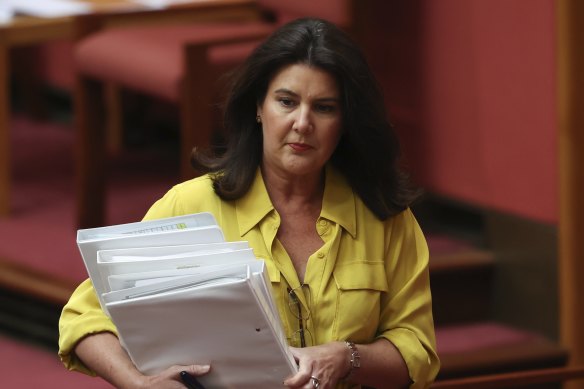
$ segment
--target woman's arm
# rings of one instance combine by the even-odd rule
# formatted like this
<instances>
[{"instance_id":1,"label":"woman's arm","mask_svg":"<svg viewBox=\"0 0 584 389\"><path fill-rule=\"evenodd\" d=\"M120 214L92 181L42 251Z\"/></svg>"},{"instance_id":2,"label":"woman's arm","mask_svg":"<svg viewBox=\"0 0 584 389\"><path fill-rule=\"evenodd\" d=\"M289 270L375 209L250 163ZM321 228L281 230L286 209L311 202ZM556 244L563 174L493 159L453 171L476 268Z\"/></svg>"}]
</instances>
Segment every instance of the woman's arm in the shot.
<instances>
[{"instance_id":1,"label":"woman's arm","mask_svg":"<svg viewBox=\"0 0 584 389\"><path fill-rule=\"evenodd\" d=\"M194 365L188 366L173 366L154 376L146 376L139 372L132 362L114 334L105 332L90 335L82 339L75 348L75 354L85 365L117 388L122 389L144 389L149 388L172 389L185 389L180 379L180 371L186 371L195 376L203 375L209 371L209 366Z\"/></svg>"},{"instance_id":2,"label":"woman's arm","mask_svg":"<svg viewBox=\"0 0 584 389\"><path fill-rule=\"evenodd\" d=\"M378 339L370 344L355 345L360 355L360 367L352 370L350 363L351 351L344 342L333 342L318 346L305 348L291 348L293 353L299 364L299 372L286 380L284 384L291 388L306 387L310 382L312 376L317 377L320 383L319 389L326 389L333 388L350 372L350 376L346 378L348 382L379 388L406 388L410 382L407 366L398 350L386 339Z\"/></svg>"},{"instance_id":3,"label":"woman's arm","mask_svg":"<svg viewBox=\"0 0 584 389\"><path fill-rule=\"evenodd\" d=\"M153 388L184 389L179 376L180 370L185 370L194 375L204 374L210 368L198 366L174 366L155 376L144 376L138 371L121 345L116 335L116 328L106 314L102 311L91 283L87 280L79 286L63 309L59 324L60 334L59 344L60 348L59 354L68 369L81 371L87 374L97 374L117 387L122 389L139 388Z\"/></svg>"},{"instance_id":4,"label":"woman's arm","mask_svg":"<svg viewBox=\"0 0 584 389\"><path fill-rule=\"evenodd\" d=\"M361 365L359 369L354 369L349 377L347 381L377 388L406 388L411 383L407 366L398 349L390 342L383 338L380 338L370 344L361 344L356 346L361 358Z\"/></svg>"},{"instance_id":5,"label":"woman's arm","mask_svg":"<svg viewBox=\"0 0 584 389\"><path fill-rule=\"evenodd\" d=\"M75 354L87 367L106 380L118 388L137 388L141 387L140 382L142 376L131 361L115 335L109 332L100 333L89 335L81 340L74 349Z\"/></svg>"}]
</instances>

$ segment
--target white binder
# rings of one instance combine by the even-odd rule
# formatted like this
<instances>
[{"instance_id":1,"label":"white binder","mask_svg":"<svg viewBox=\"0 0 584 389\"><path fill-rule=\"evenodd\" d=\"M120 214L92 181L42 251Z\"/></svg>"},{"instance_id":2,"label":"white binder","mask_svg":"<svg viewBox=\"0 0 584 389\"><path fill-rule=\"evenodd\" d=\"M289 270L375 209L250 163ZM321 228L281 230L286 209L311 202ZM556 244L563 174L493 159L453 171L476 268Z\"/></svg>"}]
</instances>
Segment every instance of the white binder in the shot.
<instances>
[{"instance_id":1,"label":"white binder","mask_svg":"<svg viewBox=\"0 0 584 389\"><path fill-rule=\"evenodd\" d=\"M224 237L212 214L207 213L194 214L170 218L87 229L77 230L77 243L89 275L99 298L102 308L106 310L101 295L106 289L102 282L97 265L97 252L100 250L141 247L172 246L192 244L224 242Z\"/></svg>"},{"instance_id":2,"label":"white binder","mask_svg":"<svg viewBox=\"0 0 584 389\"><path fill-rule=\"evenodd\" d=\"M246 242L224 242L223 235L211 214L197 214L179 217L78 231L78 245L104 311L109 315L119 331L120 341L139 370L147 374L156 373L174 364L211 364L211 372L199 379L207 388L264 388L281 387L283 380L297 371L297 366L289 349L272 295L264 261L257 260Z\"/></svg>"},{"instance_id":3,"label":"white binder","mask_svg":"<svg viewBox=\"0 0 584 389\"><path fill-rule=\"evenodd\" d=\"M295 362L288 349L279 321L272 311L261 286L264 275L262 262L257 261L253 264L240 264L218 271L209 272L208 277L197 275L163 284L137 290L135 295L128 291L111 292L106 300L110 300L111 294L116 293L116 298L106 304L112 318L120 333L120 339L136 366L147 374L156 373L173 364L212 364L211 373L199 378L206 388L271 388L280 387L283 380L296 371ZM207 283L208 278L215 282Z\"/></svg>"}]
</instances>

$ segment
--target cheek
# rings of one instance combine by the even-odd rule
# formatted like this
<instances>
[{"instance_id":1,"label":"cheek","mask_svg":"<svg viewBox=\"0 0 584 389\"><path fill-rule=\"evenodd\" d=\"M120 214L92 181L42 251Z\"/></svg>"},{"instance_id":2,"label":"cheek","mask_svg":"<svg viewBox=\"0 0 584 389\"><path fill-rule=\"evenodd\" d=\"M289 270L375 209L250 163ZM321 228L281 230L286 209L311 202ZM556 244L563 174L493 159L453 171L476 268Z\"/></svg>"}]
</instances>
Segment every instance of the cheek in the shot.
<instances>
[{"instance_id":1,"label":"cheek","mask_svg":"<svg viewBox=\"0 0 584 389\"><path fill-rule=\"evenodd\" d=\"M263 123L262 131L264 137L264 141L268 140L268 139L274 142L280 141L285 138L291 129L291 125L286 118L280 117L272 117L268 119Z\"/></svg>"},{"instance_id":2,"label":"cheek","mask_svg":"<svg viewBox=\"0 0 584 389\"><path fill-rule=\"evenodd\" d=\"M275 127L266 123L263 127L262 131L263 139L264 149L272 149L276 147L281 141L281 137L279 133Z\"/></svg>"}]
</instances>

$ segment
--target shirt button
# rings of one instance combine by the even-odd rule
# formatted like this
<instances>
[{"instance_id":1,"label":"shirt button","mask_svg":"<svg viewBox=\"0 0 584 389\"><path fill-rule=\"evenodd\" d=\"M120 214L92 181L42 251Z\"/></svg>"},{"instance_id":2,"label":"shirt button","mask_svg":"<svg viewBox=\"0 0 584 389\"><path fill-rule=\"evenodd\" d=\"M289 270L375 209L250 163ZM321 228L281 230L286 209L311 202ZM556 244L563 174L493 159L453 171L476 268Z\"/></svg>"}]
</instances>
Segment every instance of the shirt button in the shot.
<instances>
[{"instance_id":1,"label":"shirt button","mask_svg":"<svg viewBox=\"0 0 584 389\"><path fill-rule=\"evenodd\" d=\"M319 221L319 225L323 227L327 226L327 224L328 224L326 220L322 219Z\"/></svg>"},{"instance_id":2,"label":"shirt button","mask_svg":"<svg viewBox=\"0 0 584 389\"><path fill-rule=\"evenodd\" d=\"M321 259L324 258L325 254L321 252L318 252L317 255L317 257Z\"/></svg>"}]
</instances>

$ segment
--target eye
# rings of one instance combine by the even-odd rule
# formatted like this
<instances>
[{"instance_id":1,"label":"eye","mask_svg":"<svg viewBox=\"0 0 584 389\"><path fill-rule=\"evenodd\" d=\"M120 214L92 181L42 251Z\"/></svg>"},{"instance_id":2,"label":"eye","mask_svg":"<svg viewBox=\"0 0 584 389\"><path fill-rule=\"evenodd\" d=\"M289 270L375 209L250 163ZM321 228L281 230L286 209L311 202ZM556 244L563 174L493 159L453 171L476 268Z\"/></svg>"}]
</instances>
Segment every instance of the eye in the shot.
<instances>
[{"instance_id":1,"label":"eye","mask_svg":"<svg viewBox=\"0 0 584 389\"><path fill-rule=\"evenodd\" d=\"M279 100L279 102L282 106L287 107L293 107L295 104L294 100L291 99L287 97L280 97Z\"/></svg>"},{"instance_id":2,"label":"eye","mask_svg":"<svg viewBox=\"0 0 584 389\"><path fill-rule=\"evenodd\" d=\"M336 111L336 106L332 104L317 104L315 107L315 108L317 112L326 113L331 113Z\"/></svg>"}]
</instances>

